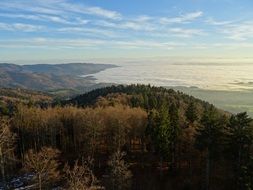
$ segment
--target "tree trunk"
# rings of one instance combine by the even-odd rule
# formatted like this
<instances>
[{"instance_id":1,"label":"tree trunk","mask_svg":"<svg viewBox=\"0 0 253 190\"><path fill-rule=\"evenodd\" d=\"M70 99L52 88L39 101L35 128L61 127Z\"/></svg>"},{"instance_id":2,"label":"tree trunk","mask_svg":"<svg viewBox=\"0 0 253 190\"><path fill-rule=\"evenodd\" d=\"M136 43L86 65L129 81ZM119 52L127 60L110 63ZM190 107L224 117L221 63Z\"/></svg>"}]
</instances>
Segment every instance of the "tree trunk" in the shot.
<instances>
[{"instance_id":1,"label":"tree trunk","mask_svg":"<svg viewBox=\"0 0 253 190\"><path fill-rule=\"evenodd\" d=\"M210 180L210 154L209 149L207 149L206 164L206 169L205 184L205 190L209 190Z\"/></svg>"},{"instance_id":2,"label":"tree trunk","mask_svg":"<svg viewBox=\"0 0 253 190\"><path fill-rule=\"evenodd\" d=\"M241 183L239 179L240 177L241 163L241 147L240 145L238 152L237 168L236 175L236 180L237 184L236 185L238 190L242 189L241 188Z\"/></svg>"},{"instance_id":3,"label":"tree trunk","mask_svg":"<svg viewBox=\"0 0 253 190\"><path fill-rule=\"evenodd\" d=\"M3 152L2 154L2 149L0 146L0 161L1 171L2 179L4 187L6 186L5 170L4 161Z\"/></svg>"},{"instance_id":4,"label":"tree trunk","mask_svg":"<svg viewBox=\"0 0 253 190\"><path fill-rule=\"evenodd\" d=\"M39 190L42 190L42 183L41 174L38 175L39 185Z\"/></svg>"},{"instance_id":5,"label":"tree trunk","mask_svg":"<svg viewBox=\"0 0 253 190\"><path fill-rule=\"evenodd\" d=\"M162 172L163 168L163 159L161 155L160 158L160 177L164 176L163 175L163 170Z\"/></svg>"}]
</instances>

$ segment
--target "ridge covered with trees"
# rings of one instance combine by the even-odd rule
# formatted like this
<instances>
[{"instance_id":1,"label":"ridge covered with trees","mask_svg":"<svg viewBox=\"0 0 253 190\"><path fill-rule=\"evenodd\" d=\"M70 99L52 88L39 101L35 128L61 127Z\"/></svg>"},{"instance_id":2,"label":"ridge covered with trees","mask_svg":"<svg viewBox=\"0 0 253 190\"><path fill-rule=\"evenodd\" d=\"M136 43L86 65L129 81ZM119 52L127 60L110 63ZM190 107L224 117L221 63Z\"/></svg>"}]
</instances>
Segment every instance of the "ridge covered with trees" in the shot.
<instances>
[{"instance_id":1,"label":"ridge covered with trees","mask_svg":"<svg viewBox=\"0 0 253 190\"><path fill-rule=\"evenodd\" d=\"M111 68L118 67L110 64L102 64L80 63L54 64L45 64L23 65L19 65L7 63L0 63L0 87L9 88L20 88L37 90L47 92L54 94L61 94L65 96L72 95L76 93L82 92L83 93L90 89L93 89L102 84L95 85L94 78L90 76L83 76L92 74Z\"/></svg>"},{"instance_id":2,"label":"ridge covered with trees","mask_svg":"<svg viewBox=\"0 0 253 190\"><path fill-rule=\"evenodd\" d=\"M16 186L22 186L31 189L52 189L56 187L64 189L110 189L115 190L138 189L225 189L246 190L253 189L253 128L252 119L245 113L232 114L218 109L208 103L174 90L146 85L132 85L126 86L121 85L97 89L72 99L47 105L17 103L15 110L10 114L1 113L0 146L1 186L5 189L12 189Z\"/></svg>"}]
</instances>

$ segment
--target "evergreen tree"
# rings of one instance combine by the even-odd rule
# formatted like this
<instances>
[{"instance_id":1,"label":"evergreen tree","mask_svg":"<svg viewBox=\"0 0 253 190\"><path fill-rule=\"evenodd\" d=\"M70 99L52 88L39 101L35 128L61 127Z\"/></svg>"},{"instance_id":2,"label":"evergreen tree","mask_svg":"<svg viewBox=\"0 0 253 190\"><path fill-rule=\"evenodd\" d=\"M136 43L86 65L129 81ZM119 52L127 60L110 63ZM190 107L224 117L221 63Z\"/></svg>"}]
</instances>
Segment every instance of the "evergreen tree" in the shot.
<instances>
[{"instance_id":1,"label":"evergreen tree","mask_svg":"<svg viewBox=\"0 0 253 190\"><path fill-rule=\"evenodd\" d=\"M149 97L148 101L149 99L148 104L149 102L149 109L155 109L157 106L157 100L155 95L153 94L149 94L148 98Z\"/></svg>"},{"instance_id":2,"label":"evergreen tree","mask_svg":"<svg viewBox=\"0 0 253 190\"><path fill-rule=\"evenodd\" d=\"M166 108L162 108L160 112L159 113L159 118L156 120L158 121L157 126L154 127L154 138L156 149L160 154L162 158L169 160L171 149L171 129L170 120L169 116L168 111Z\"/></svg>"},{"instance_id":3,"label":"evergreen tree","mask_svg":"<svg viewBox=\"0 0 253 190\"><path fill-rule=\"evenodd\" d=\"M246 164L245 165L241 167L241 174L240 178L239 178L242 185L241 184L241 189L250 190L252 190L253 188L253 157L251 156L248 160Z\"/></svg>"},{"instance_id":4,"label":"evergreen tree","mask_svg":"<svg viewBox=\"0 0 253 190\"><path fill-rule=\"evenodd\" d=\"M149 114L148 121L147 131L150 136L156 152L159 154L160 158L160 163L162 166L163 160L170 161L170 165L171 164L172 140L173 140L172 131L168 110L165 105L163 105L159 112L154 110Z\"/></svg>"},{"instance_id":5,"label":"evergreen tree","mask_svg":"<svg viewBox=\"0 0 253 190\"><path fill-rule=\"evenodd\" d=\"M160 113L159 124L158 128L157 126L155 133L156 135L156 144L158 148L158 150L161 154L163 158L168 159L170 155L171 149L171 131L170 119L167 111L166 110L162 110Z\"/></svg>"},{"instance_id":6,"label":"evergreen tree","mask_svg":"<svg viewBox=\"0 0 253 190\"><path fill-rule=\"evenodd\" d=\"M179 135L180 132L179 119L178 107L173 103L169 108L170 126L171 124L170 129L171 129L170 134L171 140L170 138L171 144L171 167L174 167L176 163L176 151Z\"/></svg>"},{"instance_id":7,"label":"evergreen tree","mask_svg":"<svg viewBox=\"0 0 253 190\"><path fill-rule=\"evenodd\" d=\"M191 101L187 108L187 109L185 113L185 115L187 119L191 124L195 122L194 121L198 120L198 116L196 107L194 102L192 101Z\"/></svg>"},{"instance_id":8,"label":"evergreen tree","mask_svg":"<svg viewBox=\"0 0 253 190\"><path fill-rule=\"evenodd\" d=\"M212 107L210 109L206 110L205 111L201 120L201 125L198 127L197 131L195 144L198 149L202 151L205 151L206 155L206 160L205 181L205 189L208 190L210 186L209 181L210 181L211 165L212 163L222 150L222 145L224 141L224 128L225 122L224 118L219 116L216 110Z\"/></svg>"},{"instance_id":9,"label":"evergreen tree","mask_svg":"<svg viewBox=\"0 0 253 190\"><path fill-rule=\"evenodd\" d=\"M244 172L242 168L244 166L246 166L249 160L253 141L253 125L251 124L252 120L247 114L248 113L244 112L236 115L231 116L228 126L229 134L229 140L228 138L229 148L230 152L234 161L234 166L236 173L235 177L237 184L237 189L242 189L243 183L241 182L241 178Z\"/></svg>"}]
</instances>

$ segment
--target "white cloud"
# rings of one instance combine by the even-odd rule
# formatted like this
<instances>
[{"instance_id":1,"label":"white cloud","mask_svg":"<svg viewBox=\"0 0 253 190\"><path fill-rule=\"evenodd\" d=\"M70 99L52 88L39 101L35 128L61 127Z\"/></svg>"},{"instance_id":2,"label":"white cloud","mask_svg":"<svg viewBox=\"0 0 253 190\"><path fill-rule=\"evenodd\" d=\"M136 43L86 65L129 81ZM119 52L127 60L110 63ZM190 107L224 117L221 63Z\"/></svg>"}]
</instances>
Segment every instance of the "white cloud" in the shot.
<instances>
[{"instance_id":1,"label":"white cloud","mask_svg":"<svg viewBox=\"0 0 253 190\"><path fill-rule=\"evenodd\" d=\"M114 35L118 36L122 35L122 30L126 36L135 35L140 35L144 31L146 36L150 35L150 37L161 36L168 33L168 28L167 24L176 24L189 23L202 16L203 12L199 11L187 13L177 17L163 18L158 16L138 15L135 17L128 16L124 18L119 12L106 9L99 7L89 6L72 2L65 0L29 0L23 1L13 0L12 2L4 0L0 2L0 9L5 10L5 12L0 13L0 17L18 18L22 19L62 24L67 26L57 26L57 28L51 27L51 32L63 32L74 33L77 35L83 35L83 33L87 32L91 34L93 31L93 36L97 35L98 37L102 36L114 37L105 28L112 30L115 30ZM200 30L186 29L185 30L171 29L172 34L178 33L177 36L186 37L204 34ZM90 29L82 27L81 25L87 25ZM6 28L8 26L2 26L2 28ZM90 17L91 14L94 17Z\"/></svg>"},{"instance_id":2,"label":"white cloud","mask_svg":"<svg viewBox=\"0 0 253 190\"><path fill-rule=\"evenodd\" d=\"M186 49L199 51L209 49L217 49L217 48L229 51L236 50L249 49L253 47L253 43L221 43L190 43L174 41L161 42L152 40L109 40L87 39L80 38L76 39L64 38L59 39L47 38L27 38L29 39L7 40L0 40L0 48L18 48L16 49L30 48L63 49L69 48L78 49L98 49L103 50L105 48L110 49L137 50L154 50L154 48L157 50L173 50L180 51L180 49Z\"/></svg>"},{"instance_id":3,"label":"white cloud","mask_svg":"<svg viewBox=\"0 0 253 190\"><path fill-rule=\"evenodd\" d=\"M96 21L92 24L102 27L104 27L118 29L128 30L141 31L154 31L156 29L156 25L152 24L154 23L143 22L139 22L131 20L125 20L118 22L111 22L104 20L100 20Z\"/></svg>"},{"instance_id":4,"label":"white cloud","mask_svg":"<svg viewBox=\"0 0 253 190\"><path fill-rule=\"evenodd\" d=\"M157 24L154 23L155 19L146 15L142 15L134 18L126 18L116 21L100 20L96 20L92 23L97 26L111 28L118 29L122 29L126 30L128 29L138 31L153 31L156 29L157 25Z\"/></svg>"},{"instance_id":5,"label":"white cloud","mask_svg":"<svg viewBox=\"0 0 253 190\"><path fill-rule=\"evenodd\" d=\"M0 23L0 30L11 30L12 27L8 24L4 23Z\"/></svg>"},{"instance_id":6,"label":"white cloud","mask_svg":"<svg viewBox=\"0 0 253 190\"><path fill-rule=\"evenodd\" d=\"M147 15L141 15L139 16L134 19L133 20L137 22L142 22L140 23L144 22L147 22L152 20L155 19Z\"/></svg>"},{"instance_id":7,"label":"white cloud","mask_svg":"<svg viewBox=\"0 0 253 190\"><path fill-rule=\"evenodd\" d=\"M1 47L10 48L48 48L52 47L60 49L63 48L90 48L99 47L104 44L104 42L100 40L90 39L64 39L42 38L31 38L27 39L11 40L5 41L7 40L2 40L0 41Z\"/></svg>"},{"instance_id":8,"label":"white cloud","mask_svg":"<svg viewBox=\"0 0 253 190\"><path fill-rule=\"evenodd\" d=\"M91 14L100 16L112 19L117 19L115 20L121 19L121 14L115 11L112 11L108 10L98 7L86 7L88 8L83 8L84 11L88 14L88 13Z\"/></svg>"},{"instance_id":9,"label":"white cloud","mask_svg":"<svg viewBox=\"0 0 253 190\"><path fill-rule=\"evenodd\" d=\"M173 28L169 29L169 32L173 34L174 36L181 37L186 37L199 36L206 35L206 34L203 30L197 29L192 29L176 28Z\"/></svg>"},{"instance_id":10,"label":"white cloud","mask_svg":"<svg viewBox=\"0 0 253 190\"><path fill-rule=\"evenodd\" d=\"M101 39L108 38L106 42L101 43L101 44L105 43L113 47L144 48L150 48L155 47L168 49L175 48L169 44L163 42L174 36L179 37L190 37L206 35L204 31L200 29L196 29L186 28L188 25L181 28L178 24L190 23L201 17L203 14L202 10L183 14L177 17L167 17L143 15L137 15L134 17L130 15L124 16L119 12L94 6L89 6L72 1L64 0L15 0L11 1L3 0L0 3L0 10L5 10L0 13L0 17L5 17L24 20L40 21L37 23L43 23L40 25L45 25L44 29L50 30L50 36L58 36L59 35L70 36L74 38L93 38ZM16 31L19 30L25 32L40 31L44 26L19 23L10 24L4 23L0 23L0 30ZM133 39L149 39L152 41L133 41ZM49 25L46 27L48 23L57 23L62 25ZM53 40L51 38L49 42L50 44ZM59 40L54 42L60 44ZM65 44L69 44L69 40Z\"/></svg>"},{"instance_id":11,"label":"white cloud","mask_svg":"<svg viewBox=\"0 0 253 190\"><path fill-rule=\"evenodd\" d=\"M95 36L100 36L100 37L102 36L114 38L117 37L117 34L112 31L108 30L92 28L76 27L65 27L57 29L57 31L67 33L75 33L85 36L85 35L88 36L86 35Z\"/></svg>"},{"instance_id":12,"label":"white cloud","mask_svg":"<svg viewBox=\"0 0 253 190\"><path fill-rule=\"evenodd\" d=\"M149 23L144 23L136 22L128 21L126 22L125 22L118 26L123 29L130 29L140 31L154 31L156 28L157 27Z\"/></svg>"},{"instance_id":13,"label":"white cloud","mask_svg":"<svg viewBox=\"0 0 253 190\"><path fill-rule=\"evenodd\" d=\"M229 24L225 26L225 27L220 30L223 34L226 34L226 37L230 39L242 41L250 39L253 39L253 22L249 21L246 22L245 22L234 24Z\"/></svg>"},{"instance_id":14,"label":"white cloud","mask_svg":"<svg viewBox=\"0 0 253 190\"><path fill-rule=\"evenodd\" d=\"M227 25L232 23L235 21L218 21L211 18L207 19L205 22L208 24L218 26Z\"/></svg>"},{"instance_id":15,"label":"white cloud","mask_svg":"<svg viewBox=\"0 0 253 190\"><path fill-rule=\"evenodd\" d=\"M58 15L58 16L62 15L77 14L90 15L97 16L105 18L117 20L117 19L121 19L121 15L119 12L115 11L108 10L100 7L92 6L86 6L82 4L69 3L67 0L44 0L46 1L39 0L35 0L19 1L15 0L11 1L6 1L4 0L0 2L0 9L5 10L13 11L17 10L36 13L41 14Z\"/></svg>"},{"instance_id":16,"label":"white cloud","mask_svg":"<svg viewBox=\"0 0 253 190\"><path fill-rule=\"evenodd\" d=\"M253 22L251 21L241 21L237 20L223 21L218 21L211 18L210 18L205 21L206 23L217 27L214 30L214 31L223 35L224 37L225 38L234 40L239 41L243 41L251 39L253 39Z\"/></svg>"},{"instance_id":17,"label":"white cloud","mask_svg":"<svg viewBox=\"0 0 253 190\"><path fill-rule=\"evenodd\" d=\"M7 13L0 13L0 17L13 18L27 19L30 20L40 20L41 18L39 16L35 15L21 14L11 13L13 14Z\"/></svg>"},{"instance_id":18,"label":"white cloud","mask_svg":"<svg viewBox=\"0 0 253 190\"><path fill-rule=\"evenodd\" d=\"M171 33L175 36L182 37L188 37L204 35L206 34L203 30L197 29L192 29L172 28L168 28L167 24L180 24L187 23L194 20L203 15L203 12L199 11L198 12L194 12L183 15L179 17L170 18L152 17L145 15L136 16L135 18L125 18L117 22L104 20L97 20L93 22L94 25L102 27L112 28L120 30L131 30L141 32L146 32L142 34L145 34L146 36L155 37L168 37L169 33ZM162 24L158 22L157 21L165 22L165 18L166 20L166 24Z\"/></svg>"},{"instance_id":19,"label":"white cloud","mask_svg":"<svg viewBox=\"0 0 253 190\"><path fill-rule=\"evenodd\" d=\"M191 22L200 17L204 14L203 13L202 11L195 11L197 12L193 12L182 15L178 17L168 17L170 18L166 17L160 18L160 23L163 24L174 24L187 23Z\"/></svg>"},{"instance_id":20,"label":"white cloud","mask_svg":"<svg viewBox=\"0 0 253 190\"><path fill-rule=\"evenodd\" d=\"M15 30L19 30L27 32L32 32L40 30L43 28L42 26L34 25L19 23L15 23L14 25L13 23L13 27Z\"/></svg>"},{"instance_id":21,"label":"white cloud","mask_svg":"<svg viewBox=\"0 0 253 190\"><path fill-rule=\"evenodd\" d=\"M7 23L0 23L0 30L15 31L31 32L39 31L39 30L43 29L43 26L38 25L34 25L21 23L5 24Z\"/></svg>"},{"instance_id":22,"label":"white cloud","mask_svg":"<svg viewBox=\"0 0 253 190\"><path fill-rule=\"evenodd\" d=\"M0 17L14 18L21 19L30 20L41 21L57 23L61 24L74 25L81 25L86 24L90 21L89 20L78 18L80 17L77 17L72 20L71 21L65 18L58 16L52 15L38 14L34 15L26 14L19 14L11 13L13 14L7 13L0 13Z\"/></svg>"},{"instance_id":23,"label":"white cloud","mask_svg":"<svg viewBox=\"0 0 253 190\"><path fill-rule=\"evenodd\" d=\"M8 40L0 40L0 47L7 48L23 48L27 47L38 48L45 48L49 47L62 48L96 48L101 49L99 48L132 49L151 49L155 48L168 50L169 49L173 49L177 47L181 47L186 45L184 43L174 42L158 42L150 40L132 40L124 41L120 40L113 41L115 40L109 40L87 39L69 39L65 38L61 39L45 38L30 38L30 39Z\"/></svg>"},{"instance_id":24,"label":"white cloud","mask_svg":"<svg viewBox=\"0 0 253 190\"><path fill-rule=\"evenodd\" d=\"M44 20L45 20L57 23L66 24L73 24L73 22L71 22L63 18L56 16L50 16L44 15L40 15L39 17ZM74 23L77 24L79 23Z\"/></svg>"}]
</instances>

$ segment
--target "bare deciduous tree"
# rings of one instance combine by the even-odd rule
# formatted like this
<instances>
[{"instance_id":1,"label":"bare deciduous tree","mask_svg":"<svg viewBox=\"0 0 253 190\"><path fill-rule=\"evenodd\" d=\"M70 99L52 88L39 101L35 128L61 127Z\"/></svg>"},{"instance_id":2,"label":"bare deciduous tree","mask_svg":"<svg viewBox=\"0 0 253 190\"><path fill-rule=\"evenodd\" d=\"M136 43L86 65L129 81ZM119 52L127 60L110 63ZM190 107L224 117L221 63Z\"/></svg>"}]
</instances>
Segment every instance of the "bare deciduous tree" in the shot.
<instances>
[{"instance_id":1,"label":"bare deciduous tree","mask_svg":"<svg viewBox=\"0 0 253 190\"><path fill-rule=\"evenodd\" d=\"M131 182L132 174L130 170L129 169L129 165L125 163L124 159L123 158L125 155L125 153L118 150L113 154L108 162L108 164L110 168L109 179L110 183L108 189L117 190L124 190L131 189Z\"/></svg>"},{"instance_id":2,"label":"bare deciduous tree","mask_svg":"<svg viewBox=\"0 0 253 190\"><path fill-rule=\"evenodd\" d=\"M44 147L38 152L36 152L32 150L29 150L27 154L25 156L25 168L27 171L34 172L35 174L35 179L37 182L38 188L41 190L43 186L47 185L48 183L52 182L58 178L59 174L59 172L57 171L59 164L57 160L58 157L60 152L58 150L46 147Z\"/></svg>"},{"instance_id":3,"label":"bare deciduous tree","mask_svg":"<svg viewBox=\"0 0 253 190\"><path fill-rule=\"evenodd\" d=\"M14 148L15 136L11 131L9 125L9 121L5 119L1 119L0 122L0 164L2 180L5 187L6 182L5 167L8 162L13 160L13 152Z\"/></svg>"},{"instance_id":4,"label":"bare deciduous tree","mask_svg":"<svg viewBox=\"0 0 253 190\"><path fill-rule=\"evenodd\" d=\"M90 168L90 166L92 162L92 160L88 160L87 162L84 162L80 165L79 166L78 161L75 161L75 163L72 169L71 169L69 165L65 165L65 166L64 170L66 174L67 184L69 190L91 190L104 189L100 186L97 186L97 182L98 182L93 172Z\"/></svg>"}]
</instances>

